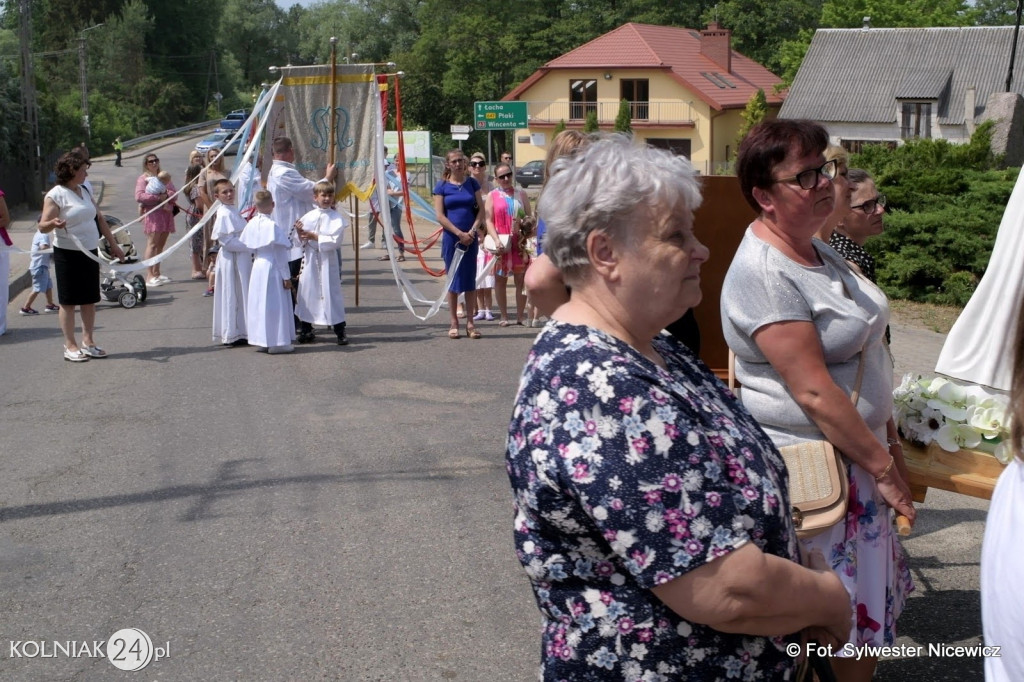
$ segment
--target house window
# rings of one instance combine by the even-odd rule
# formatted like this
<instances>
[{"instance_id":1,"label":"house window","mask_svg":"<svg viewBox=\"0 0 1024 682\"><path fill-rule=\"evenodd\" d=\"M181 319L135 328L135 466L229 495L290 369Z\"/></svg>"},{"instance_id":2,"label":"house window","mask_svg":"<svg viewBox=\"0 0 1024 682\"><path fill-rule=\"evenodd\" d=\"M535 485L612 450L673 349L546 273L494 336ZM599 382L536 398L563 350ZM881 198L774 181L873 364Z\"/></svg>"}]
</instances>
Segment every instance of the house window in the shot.
<instances>
[{"instance_id":1,"label":"house window","mask_svg":"<svg viewBox=\"0 0 1024 682\"><path fill-rule=\"evenodd\" d=\"M644 141L649 145L656 148L665 149L679 156L683 156L689 160L691 157L691 139L661 138L648 138Z\"/></svg>"},{"instance_id":2,"label":"house window","mask_svg":"<svg viewBox=\"0 0 1024 682\"><path fill-rule=\"evenodd\" d=\"M636 120L645 121L649 119L649 83L647 79L621 79L621 98L629 102L631 110L631 119Z\"/></svg>"},{"instance_id":3,"label":"house window","mask_svg":"<svg viewBox=\"0 0 1024 682\"><path fill-rule=\"evenodd\" d=\"M590 111L596 112L597 108L597 80L581 80L570 80L570 119L575 120L584 120Z\"/></svg>"},{"instance_id":4,"label":"house window","mask_svg":"<svg viewBox=\"0 0 1024 682\"><path fill-rule=\"evenodd\" d=\"M909 102L903 101L902 105L901 120L901 138L906 139L920 138L931 139L931 116L932 102Z\"/></svg>"}]
</instances>

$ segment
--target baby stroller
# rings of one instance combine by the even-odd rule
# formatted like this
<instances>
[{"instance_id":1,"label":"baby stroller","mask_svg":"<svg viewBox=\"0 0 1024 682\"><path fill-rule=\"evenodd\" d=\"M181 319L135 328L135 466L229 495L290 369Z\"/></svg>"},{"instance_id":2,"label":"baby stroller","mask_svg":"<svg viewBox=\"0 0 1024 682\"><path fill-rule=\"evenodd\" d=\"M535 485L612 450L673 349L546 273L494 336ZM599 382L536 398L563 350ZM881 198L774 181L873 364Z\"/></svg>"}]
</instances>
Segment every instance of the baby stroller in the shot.
<instances>
[{"instance_id":1,"label":"baby stroller","mask_svg":"<svg viewBox=\"0 0 1024 682\"><path fill-rule=\"evenodd\" d=\"M120 272L112 268L101 281L101 295L105 300L118 303L125 309L132 309L140 302L145 302L147 295L147 289L144 277L139 274ZM110 264L129 264L139 261L138 253L132 242L130 233L126 228L114 233L115 241L125 255L124 260L120 262L111 252L106 240L100 239L98 252L100 258ZM122 226L122 221L113 216L105 215L106 222L112 230Z\"/></svg>"}]
</instances>

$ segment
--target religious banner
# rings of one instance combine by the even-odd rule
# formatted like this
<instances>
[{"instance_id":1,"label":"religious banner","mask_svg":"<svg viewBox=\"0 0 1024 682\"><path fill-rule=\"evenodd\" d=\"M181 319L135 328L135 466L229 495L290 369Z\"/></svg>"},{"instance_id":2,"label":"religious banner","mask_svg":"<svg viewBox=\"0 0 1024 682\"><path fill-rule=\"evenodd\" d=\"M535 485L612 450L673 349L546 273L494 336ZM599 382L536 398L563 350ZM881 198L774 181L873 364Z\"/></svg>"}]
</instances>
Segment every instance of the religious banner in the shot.
<instances>
[{"instance_id":1,"label":"religious banner","mask_svg":"<svg viewBox=\"0 0 1024 682\"><path fill-rule=\"evenodd\" d=\"M281 67L282 80L270 108L267 130L264 140L264 179L272 161L271 143L279 137L291 138L296 157L295 167L304 176L312 180L322 179L327 164L334 162L338 169L337 188L339 201L354 193L362 202L368 200L373 188L376 148L375 133L379 116L379 91L373 65L340 64L335 67L333 79L331 65Z\"/></svg>"}]
</instances>

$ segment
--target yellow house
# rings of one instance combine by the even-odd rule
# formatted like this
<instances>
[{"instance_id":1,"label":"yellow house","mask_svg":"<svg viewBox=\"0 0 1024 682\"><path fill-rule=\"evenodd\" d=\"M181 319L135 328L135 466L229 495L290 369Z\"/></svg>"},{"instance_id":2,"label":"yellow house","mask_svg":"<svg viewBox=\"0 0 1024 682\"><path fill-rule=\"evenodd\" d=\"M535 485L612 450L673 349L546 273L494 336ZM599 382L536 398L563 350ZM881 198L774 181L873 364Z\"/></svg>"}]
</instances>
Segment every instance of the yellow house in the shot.
<instances>
[{"instance_id":1,"label":"yellow house","mask_svg":"<svg viewBox=\"0 0 1024 682\"><path fill-rule=\"evenodd\" d=\"M633 135L687 157L702 174L724 173L735 153L736 138L742 122L741 113L752 95L760 88L766 93L770 116L776 115L785 95L773 92L781 80L759 64L731 49L731 32L712 23L704 30L628 23L545 64L501 100L527 102L528 128L515 130L515 159L517 166L545 157L555 128L562 121L567 128L582 128L588 113L595 112L601 130L612 131L622 100L629 102Z\"/></svg>"}]
</instances>

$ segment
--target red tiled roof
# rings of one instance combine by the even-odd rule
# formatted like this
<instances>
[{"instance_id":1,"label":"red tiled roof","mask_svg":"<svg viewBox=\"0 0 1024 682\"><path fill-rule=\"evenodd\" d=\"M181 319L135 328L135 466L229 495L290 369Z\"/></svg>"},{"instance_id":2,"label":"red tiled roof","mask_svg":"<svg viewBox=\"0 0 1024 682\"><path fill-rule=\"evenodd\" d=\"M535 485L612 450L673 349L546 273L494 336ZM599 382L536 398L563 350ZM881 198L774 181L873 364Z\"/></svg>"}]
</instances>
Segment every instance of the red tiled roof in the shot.
<instances>
[{"instance_id":1,"label":"red tiled roof","mask_svg":"<svg viewBox=\"0 0 1024 682\"><path fill-rule=\"evenodd\" d=\"M701 53L701 32L693 29L632 23L627 23L547 63L505 96L502 100L514 100L545 75L554 70L587 68L602 69L657 69L669 71L675 79L715 110L743 108L757 89L763 89L769 104L781 105L784 95L774 93L774 87L782 81L761 65L735 51L731 51L731 68L729 72ZM718 76L724 77L724 88L712 80Z\"/></svg>"}]
</instances>

